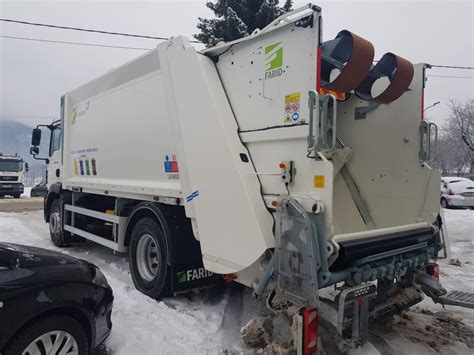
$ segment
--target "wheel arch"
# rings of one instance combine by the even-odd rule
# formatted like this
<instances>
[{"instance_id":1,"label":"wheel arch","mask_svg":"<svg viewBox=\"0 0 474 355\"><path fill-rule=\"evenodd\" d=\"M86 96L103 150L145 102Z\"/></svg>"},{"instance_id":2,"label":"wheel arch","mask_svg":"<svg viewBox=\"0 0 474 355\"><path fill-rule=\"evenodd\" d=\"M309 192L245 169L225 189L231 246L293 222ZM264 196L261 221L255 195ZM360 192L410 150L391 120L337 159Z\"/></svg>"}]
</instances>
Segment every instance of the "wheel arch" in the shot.
<instances>
[{"instance_id":1,"label":"wheel arch","mask_svg":"<svg viewBox=\"0 0 474 355\"><path fill-rule=\"evenodd\" d=\"M33 317L29 319L20 326L5 342L3 348L7 348L15 337L15 336L35 323L41 320L50 316L61 315L65 315L70 317L77 321L84 328L88 341L88 346L90 351L93 345L96 341L96 336L95 329L92 323L92 318L88 317L86 312L76 307L66 306L58 306L56 307L47 309L37 314Z\"/></svg>"},{"instance_id":2,"label":"wheel arch","mask_svg":"<svg viewBox=\"0 0 474 355\"><path fill-rule=\"evenodd\" d=\"M54 183L49 186L48 192L45 198L44 205L44 218L46 222L48 222L50 213L51 206L54 200L61 197L62 184L58 182L59 183Z\"/></svg>"},{"instance_id":3,"label":"wheel arch","mask_svg":"<svg viewBox=\"0 0 474 355\"><path fill-rule=\"evenodd\" d=\"M150 217L155 219L160 225L164 233L167 251L167 263L172 266L175 265L181 265L198 262L202 262L202 256L200 244L194 236L190 219L186 216L184 207L180 205L168 205L156 203L144 202L139 202L130 212L127 222L125 236L125 246L129 245L132 229L141 217Z\"/></svg>"},{"instance_id":4,"label":"wheel arch","mask_svg":"<svg viewBox=\"0 0 474 355\"><path fill-rule=\"evenodd\" d=\"M162 230L165 237L166 248L167 254L167 264L171 266L171 241L170 234L165 216L164 215L161 210L161 207L155 204L146 202L141 202L136 205L131 211L126 223L125 232L125 240L124 242L125 246L129 246L131 237L131 234L134 227L139 220L145 217L149 217L152 218L158 222Z\"/></svg>"}]
</instances>

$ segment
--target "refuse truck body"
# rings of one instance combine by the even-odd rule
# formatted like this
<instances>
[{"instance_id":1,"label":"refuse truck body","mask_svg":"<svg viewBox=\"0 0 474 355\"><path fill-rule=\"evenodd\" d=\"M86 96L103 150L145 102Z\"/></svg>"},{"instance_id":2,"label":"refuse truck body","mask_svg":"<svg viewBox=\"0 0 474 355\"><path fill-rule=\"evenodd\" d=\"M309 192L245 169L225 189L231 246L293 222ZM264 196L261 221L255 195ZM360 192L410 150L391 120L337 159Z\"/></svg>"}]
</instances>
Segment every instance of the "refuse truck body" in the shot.
<instances>
[{"instance_id":1,"label":"refuse truck body","mask_svg":"<svg viewBox=\"0 0 474 355\"><path fill-rule=\"evenodd\" d=\"M24 162L22 158L17 155L9 155L0 153L0 197L3 197L7 195L12 196L15 198L19 198L24 191L25 179L25 173L28 168L28 164Z\"/></svg>"},{"instance_id":2,"label":"refuse truck body","mask_svg":"<svg viewBox=\"0 0 474 355\"><path fill-rule=\"evenodd\" d=\"M414 64L390 52L374 63L372 44L345 29L334 40L322 41L321 8L310 4L284 15L246 38L198 51L183 37L173 37L147 53L62 96L60 119L47 127L53 132L51 155L48 159L49 190L44 211L54 245L62 246L86 239L120 252L128 252L133 283L141 292L156 298L224 281L241 283L253 289L255 297L265 299L270 307L277 296L301 307L299 339L301 352L313 352L317 313L330 320L340 335L357 345L366 341L369 322L392 315L422 300L421 289L440 302L446 291L439 285L436 259L446 252L446 235L440 208L440 173L431 167L437 134L436 126L423 120L423 96L428 64ZM336 285L339 295L331 302L322 302L323 289ZM33 153L38 155L39 127L33 134Z\"/></svg>"}]
</instances>

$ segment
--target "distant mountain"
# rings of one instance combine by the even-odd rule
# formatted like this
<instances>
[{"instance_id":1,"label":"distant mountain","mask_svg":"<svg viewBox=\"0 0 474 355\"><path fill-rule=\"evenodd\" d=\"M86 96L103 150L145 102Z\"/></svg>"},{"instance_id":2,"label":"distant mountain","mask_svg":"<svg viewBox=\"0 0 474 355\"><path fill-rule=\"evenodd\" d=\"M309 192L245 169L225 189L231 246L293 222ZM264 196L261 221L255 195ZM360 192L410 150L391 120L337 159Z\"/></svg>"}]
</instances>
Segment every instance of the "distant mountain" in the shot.
<instances>
[{"instance_id":1,"label":"distant mountain","mask_svg":"<svg viewBox=\"0 0 474 355\"><path fill-rule=\"evenodd\" d=\"M46 169L46 165L44 161L35 160L30 154L29 152L31 144L31 136L33 127L27 125L19 122L0 120L0 153L11 155L18 154L22 159L28 163L30 167L30 171L27 175L28 180L33 184L42 178ZM45 158L48 154L49 138L48 129L43 130L42 142L40 148L40 156Z\"/></svg>"},{"instance_id":2,"label":"distant mountain","mask_svg":"<svg viewBox=\"0 0 474 355\"><path fill-rule=\"evenodd\" d=\"M0 121L0 152L4 154L10 155L14 155L16 153L26 161L30 163L31 157L29 153L31 138L32 127L31 127L19 122L9 121Z\"/></svg>"}]
</instances>

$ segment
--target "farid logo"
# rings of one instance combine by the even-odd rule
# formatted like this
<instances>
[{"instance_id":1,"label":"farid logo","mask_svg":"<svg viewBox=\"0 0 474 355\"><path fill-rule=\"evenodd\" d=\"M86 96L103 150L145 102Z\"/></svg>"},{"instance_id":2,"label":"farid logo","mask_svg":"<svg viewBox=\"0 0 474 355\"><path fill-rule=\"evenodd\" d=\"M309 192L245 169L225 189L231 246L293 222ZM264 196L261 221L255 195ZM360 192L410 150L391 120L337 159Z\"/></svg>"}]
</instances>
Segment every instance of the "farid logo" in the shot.
<instances>
[{"instance_id":1,"label":"farid logo","mask_svg":"<svg viewBox=\"0 0 474 355\"><path fill-rule=\"evenodd\" d=\"M213 273L204 269L205 268L199 268L197 269L192 269L184 271L181 271L177 273L177 282L180 283L192 281L210 277L213 276Z\"/></svg>"},{"instance_id":2,"label":"farid logo","mask_svg":"<svg viewBox=\"0 0 474 355\"><path fill-rule=\"evenodd\" d=\"M281 42L280 42L267 46L264 51L265 55L265 79L270 79L281 76L283 73L282 64L283 66L283 50Z\"/></svg>"}]
</instances>

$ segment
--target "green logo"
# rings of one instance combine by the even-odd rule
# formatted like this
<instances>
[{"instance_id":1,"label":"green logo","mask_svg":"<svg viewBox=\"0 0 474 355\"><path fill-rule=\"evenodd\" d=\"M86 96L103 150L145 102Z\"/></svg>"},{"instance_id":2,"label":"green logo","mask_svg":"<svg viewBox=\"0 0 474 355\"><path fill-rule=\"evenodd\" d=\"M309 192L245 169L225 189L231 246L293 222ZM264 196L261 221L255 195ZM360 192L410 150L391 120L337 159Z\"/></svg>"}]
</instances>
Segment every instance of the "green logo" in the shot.
<instances>
[{"instance_id":1,"label":"green logo","mask_svg":"<svg viewBox=\"0 0 474 355\"><path fill-rule=\"evenodd\" d=\"M180 271L176 273L176 277L177 283L182 283L201 279L210 277L214 274L212 272L208 271L201 267L202 268L193 269L182 271Z\"/></svg>"},{"instance_id":2,"label":"green logo","mask_svg":"<svg viewBox=\"0 0 474 355\"><path fill-rule=\"evenodd\" d=\"M265 70L267 71L279 68L283 65L283 49L281 45L281 42L279 42L266 47L265 48L265 53L266 57L265 64Z\"/></svg>"},{"instance_id":3,"label":"green logo","mask_svg":"<svg viewBox=\"0 0 474 355\"><path fill-rule=\"evenodd\" d=\"M187 278L186 271L182 271L177 273L177 282L180 283L187 282Z\"/></svg>"},{"instance_id":4,"label":"green logo","mask_svg":"<svg viewBox=\"0 0 474 355\"><path fill-rule=\"evenodd\" d=\"M269 79L277 77L283 75L283 69L281 68L283 65L283 49L280 41L274 44L268 46L264 48L265 58L265 79Z\"/></svg>"}]
</instances>

